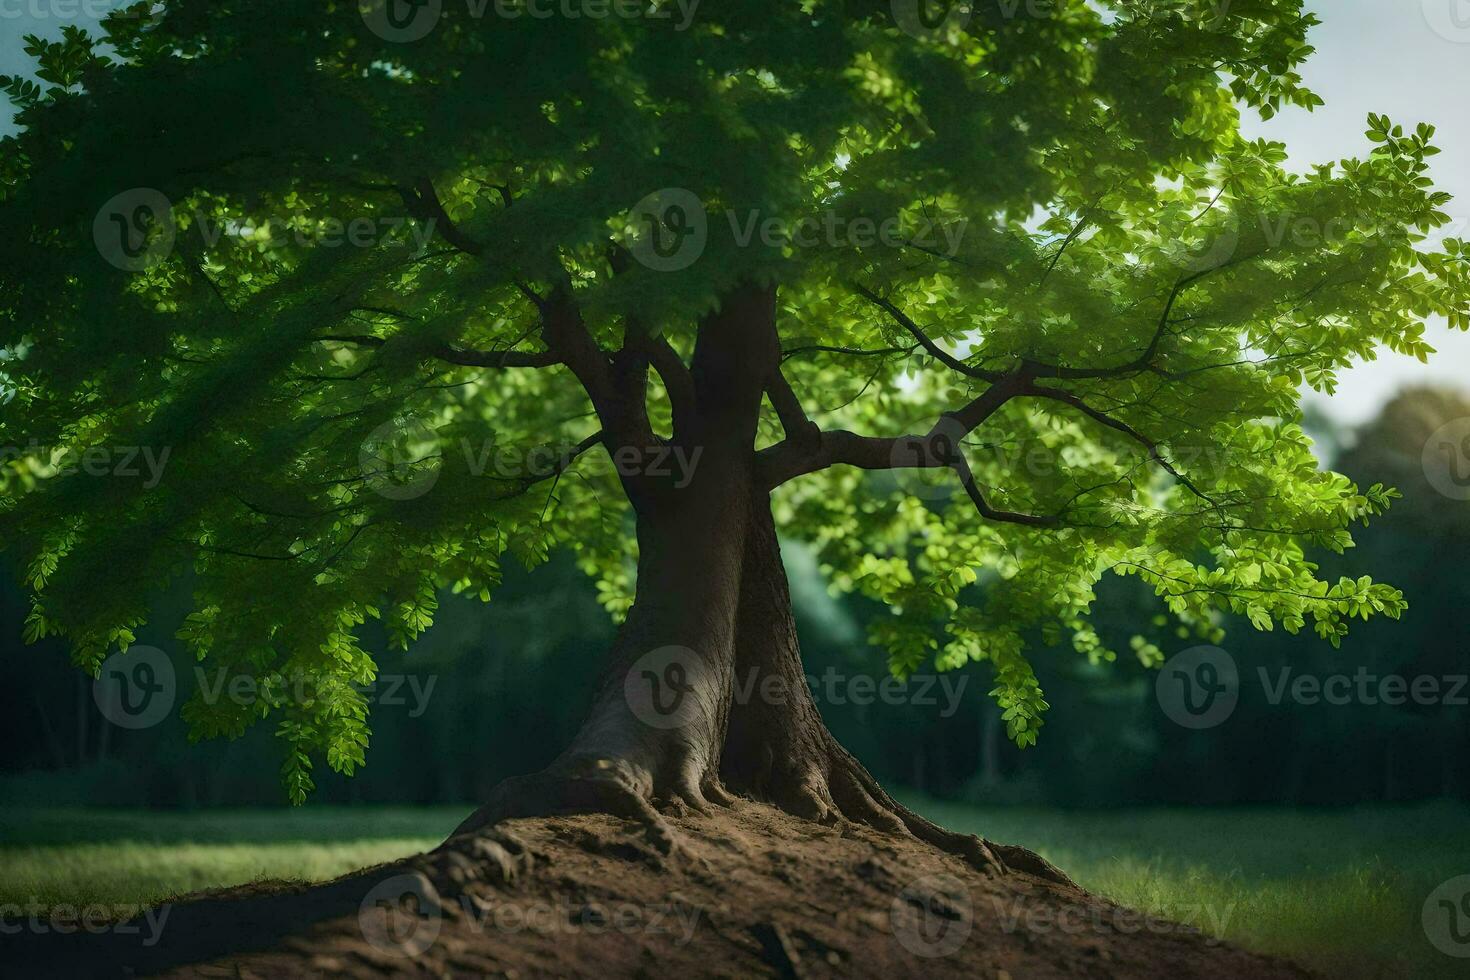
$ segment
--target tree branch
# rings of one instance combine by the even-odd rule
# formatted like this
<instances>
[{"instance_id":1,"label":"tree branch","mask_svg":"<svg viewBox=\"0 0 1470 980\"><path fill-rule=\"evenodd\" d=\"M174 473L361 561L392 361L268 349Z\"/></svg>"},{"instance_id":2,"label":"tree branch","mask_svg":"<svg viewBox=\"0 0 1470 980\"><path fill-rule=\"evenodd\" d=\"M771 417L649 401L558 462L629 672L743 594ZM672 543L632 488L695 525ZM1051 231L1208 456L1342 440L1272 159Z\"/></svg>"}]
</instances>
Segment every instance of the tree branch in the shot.
<instances>
[{"instance_id":1,"label":"tree branch","mask_svg":"<svg viewBox=\"0 0 1470 980\"><path fill-rule=\"evenodd\" d=\"M853 282L852 287L857 293L888 313L890 317L906 329L930 355L957 372L976 379L998 382L1005 376L1001 373L974 367L967 364L945 351L934 341L910 318L896 306L859 283Z\"/></svg>"},{"instance_id":2,"label":"tree branch","mask_svg":"<svg viewBox=\"0 0 1470 980\"><path fill-rule=\"evenodd\" d=\"M892 347L876 349L868 349L840 346L818 344L808 345L782 350L781 359L784 361L790 358L809 353L820 352L858 356L887 356L897 354L910 354L921 346L917 343L907 347Z\"/></svg>"},{"instance_id":3,"label":"tree branch","mask_svg":"<svg viewBox=\"0 0 1470 980\"><path fill-rule=\"evenodd\" d=\"M822 435L818 426L810 420L789 381L779 366L773 369L766 386L766 393L780 420L786 439L808 446L819 446Z\"/></svg>"},{"instance_id":4,"label":"tree branch","mask_svg":"<svg viewBox=\"0 0 1470 980\"><path fill-rule=\"evenodd\" d=\"M624 340L624 348L643 358L658 374L670 399L675 437L680 438L686 434L693 419L697 403L693 377L680 355L662 335L652 336L631 324Z\"/></svg>"},{"instance_id":5,"label":"tree branch","mask_svg":"<svg viewBox=\"0 0 1470 980\"><path fill-rule=\"evenodd\" d=\"M480 256L484 251L483 244L466 235L448 216L430 178L421 177L416 179L411 187L398 186L396 189L412 214L456 249L471 256Z\"/></svg>"},{"instance_id":6,"label":"tree branch","mask_svg":"<svg viewBox=\"0 0 1470 980\"><path fill-rule=\"evenodd\" d=\"M814 446L791 437L757 454L757 464L765 486L773 488L797 477L836 465L851 465L870 470L953 467L960 441L1012 399L1025 391L1030 379L1017 373L1005 376L957 411L943 415L926 434L912 434L896 437L869 437L842 430L820 432Z\"/></svg>"},{"instance_id":7,"label":"tree branch","mask_svg":"<svg viewBox=\"0 0 1470 980\"><path fill-rule=\"evenodd\" d=\"M1181 472L1165 457L1156 442L1129 424L1089 405L1078 396L1057 389L1030 385L1024 393L1056 401L1071 406L1101 424L1123 434L1146 448L1151 459L1195 495L1213 506L1218 507L1217 503Z\"/></svg>"}]
</instances>

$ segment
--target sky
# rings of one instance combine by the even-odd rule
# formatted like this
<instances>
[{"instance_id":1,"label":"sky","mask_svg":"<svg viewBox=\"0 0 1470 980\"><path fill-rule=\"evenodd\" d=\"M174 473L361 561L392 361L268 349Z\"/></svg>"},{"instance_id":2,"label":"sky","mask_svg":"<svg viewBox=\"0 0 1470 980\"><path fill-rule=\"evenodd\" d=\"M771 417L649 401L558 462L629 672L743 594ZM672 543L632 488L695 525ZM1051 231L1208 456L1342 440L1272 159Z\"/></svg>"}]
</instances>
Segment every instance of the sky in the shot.
<instances>
[{"instance_id":1,"label":"sky","mask_svg":"<svg viewBox=\"0 0 1470 980\"><path fill-rule=\"evenodd\" d=\"M1324 23L1311 36L1318 53L1301 70L1308 84L1328 103L1311 113L1292 109L1266 123L1247 112L1247 133L1286 143L1294 167L1366 154L1371 148L1364 135L1368 112L1384 113L1409 130L1421 120L1437 124L1441 155L1433 159L1437 186L1457 197L1445 210L1456 220L1443 232L1458 237L1470 237L1470 117L1465 100L1470 91L1470 0L1308 0ZM1308 394L1308 401L1342 424L1357 424L1372 418L1395 392L1406 385L1432 383L1470 390L1470 334L1450 330L1441 322L1428 324L1428 338L1440 353L1426 366L1413 359L1390 354L1344 373L1334 396ZM28 71L22 36L30 32L53 38L69 23L91 28L108 9L125 5L128 0L0 0L0 75ZM13 131L8 111L0 113L0 136Z\"/></svg>"}]
</instances>

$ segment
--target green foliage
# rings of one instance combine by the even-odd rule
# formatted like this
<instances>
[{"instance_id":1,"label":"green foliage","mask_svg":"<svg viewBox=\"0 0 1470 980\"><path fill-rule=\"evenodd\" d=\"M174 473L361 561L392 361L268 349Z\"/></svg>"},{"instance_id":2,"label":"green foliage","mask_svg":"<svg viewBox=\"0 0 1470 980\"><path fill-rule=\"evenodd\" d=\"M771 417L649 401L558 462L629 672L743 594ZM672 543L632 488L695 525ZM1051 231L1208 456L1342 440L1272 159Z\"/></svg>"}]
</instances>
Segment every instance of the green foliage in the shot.
<instances>
[{"instance_id":1,"label":"green foliage","mask_svg":"<svg viewBox=\"0 0 1470 980\"><path fill-rule=\"evenodd\" d=\"M49 88L1 78L24 130L0 144L0 443L28 447L0 469L0 538L27 562L36 604L26 636L66 635L89 671L128 641L160 584L191 575L197 604L179 636L196 654L279 693L247 708L194 701L183 710L199 736L234 736L268 717L287 748L283 775L293 799L310 791L313 758L346 772L363 762L367 711L352 686L375 675L355 637L369 619L405 647L431 623L441 589L491 596L506 555L529 566L572 547L615 616L631 603L633 549L625 499L607 454L585 451L554 472L528 466L538 447L573 447L596 431L586 397L567 369L502 370L446 364L441 350L540 352L526 284L569 288L595 340L613 350L631 313L688 353L698 316L743 279L778 283L786 376L821 426L889 436L922 429L983 391L985 383L932 357L856 287L883 297L977 373L1033 362L1073 367L1054 387L1146 436L1154 448L1055 399L1017 398L967 439L972 470L997 507L1055 518L1046 528L983 520L949 475L831 469L795 480L776 494L783 533L813 541L832 587L873 597L894 611L872 631L895 673L989 661L1012 738L1033 744L1047 708L1024 650L1037 637L1068 637L1081 657L1114 659L1088 621L1104 574L1138 575L1183 628L1210 637L1222 611L1339 641L1351 618L1402 612L1402 595L1369 579L1321 581L1309 550L1349 548L1351 526L1383 511L1392 495L1320 470L1300 425L1299 389L1332 390L1338 372L1385 349L1426 358L1425 317L1470 327L1470 251L1463 242L1425 243L1448 220L1426 174L1433 130L1371 118L1367 156L1288 173L1283 146L1239 136L1239 113L1320 104L1295 72L1314 21L1297 0L1060 2L1035 18L980 4L965 28L919 39L896 28L887 3L828 0L701 7L688 26L662 19L476 19L450 4L425 40L394 44L371 32L353 2L295 6L228 0L169 0L157 16L109 19L106 58L81 31L29 47ZM684 269L612 268L607 239L634 242L634 203L665 187L695 195L709 219L704 251ZM157 254L130 272L98 256L107 203L140 187L163 193L173 209L134 229ZM169 450L158 484L89 474L88 451ZM751 216L838 231L743 238ZM655 428L668 432L669 403L660 390L649 405ZM1137 657L1156 662L1162 634L1137 638ZM887 222L894 240L876 243L858 229ZM458 234L489 245L477 255L455 248ZM780 438L771 412L760 444Z\"/></svg>"}]
</instances>

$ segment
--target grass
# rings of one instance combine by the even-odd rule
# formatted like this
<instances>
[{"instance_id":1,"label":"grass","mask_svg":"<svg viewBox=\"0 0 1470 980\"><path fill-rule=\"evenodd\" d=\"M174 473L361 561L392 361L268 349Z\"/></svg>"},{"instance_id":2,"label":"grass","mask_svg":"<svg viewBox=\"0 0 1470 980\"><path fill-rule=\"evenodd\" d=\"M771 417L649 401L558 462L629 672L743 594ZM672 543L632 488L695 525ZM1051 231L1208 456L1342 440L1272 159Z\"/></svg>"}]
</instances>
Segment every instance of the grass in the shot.
<instances>
[{"instance_id":1,"label":"grass","mask_svg":"<svg viewBox=\"0 0 1470 980\"><path fill-rule=\"evenodd\" d=\"M1080 813L1024 809L983 810L927 801L919 807L942 824L1002 841L1026 843L1072 875L1082 886L1127 906L1201 928L1205 933L1255 949L1289 956L1331 978L1470 977L1470 963L1441 953L1426 938L1420 918L1429 893L1447 879L1470 872L1470 810L1448 805L1359 808L1327 811L1266 809L1113 811Z\"/></svg>"},{"instance_id":2,"label":"grass","mask_svg":"<svg viewBox=\"0 0 1470 980\"><path fill-rule=\"evenodd\" d=\"M1004 841L1026 843L1066 870L1084 886L1130 907L1200 927L1205 933L1261 950L1290 956L1328 976L1361 978L1465 976L1468 963L1443 955L1426 940L1419 921L1423 902L1437 884L1470 871L1470 811L1446 805L1321 811L1266 809L1077 812L1034 809L986 809L929 801L909 801L945 825ZM127 906L160 901L181 893L268 878L316 880L425 849L439 842L464 814L464 808L323 807L294 810L178 812L0 809L0 904Z\"/></svg>"}]
</instances>

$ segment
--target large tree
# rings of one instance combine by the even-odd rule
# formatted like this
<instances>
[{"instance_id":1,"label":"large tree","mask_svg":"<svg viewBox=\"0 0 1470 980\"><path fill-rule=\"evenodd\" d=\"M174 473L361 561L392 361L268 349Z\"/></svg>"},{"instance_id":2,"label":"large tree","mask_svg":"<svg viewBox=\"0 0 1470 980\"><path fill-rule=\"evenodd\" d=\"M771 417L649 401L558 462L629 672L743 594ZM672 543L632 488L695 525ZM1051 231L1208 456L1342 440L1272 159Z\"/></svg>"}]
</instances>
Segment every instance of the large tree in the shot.
<instances>
[{"instance_id":1,"label":"large tree","mask_svg":"<svg viewBox=\"0 0 1470 980\"><path fill-rule=\"evenodd\" d=\"M1222 610L1336 642L1354 616L1400 613L1401 593L1367 578L1321 581L1310 553L1350 546L1349 527L1386 507L1392 492L1320 470L1300 425L1299 391L1382 349L1427 356L1421 321L1434 313L1470 325L1470 254L1461 242L1423 243L1446 219L1427 175L1433 130L1372 118L1363 157L1289 173L1284 146L1241 136L1240 113L1318 104L1295 73L1314 21L1297 0L1073 0L938 7L916 0L581 5L169 0L110 18L101 42L78 31L31 44L41 82L5 79L22 131L0 146L1 443L22 447L0 482L0 529L35 595L27 636L65 635L87 671L130 642L159 586L190 575L197 605L178 635L198 657L257 680L267 696L251 704L197 697L182 710L200 736L232 735L269 720L285 745L288 792L305 797L314 756L348 773L363 762L369 731L360 684L375 675L358 633L371 618L405 646L430 623L444 589L491 597L507 554L530 565L572 549L621 625L586 725L551 767L501 785L465 829L513 816L601 808L661 827L658 807L703 808L742 793L816 820L848 819L927 840L988 865L1027 857L942 831L894 801L827 732L805 684L777 537L811 542L832 585L891 605L871 636L896 674L988 661L1011 737L1033 743L1047 707L1025 652L1028 639L1069 635L1079 657L1113 658L1089 622L1097 582L1108 573L1142 577L1166 613L1132 644L1149 663L1176 632L1212 637ZM168 454L158 481L117 475L127 446Z\"/></svg>"}]
</instances>

